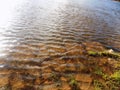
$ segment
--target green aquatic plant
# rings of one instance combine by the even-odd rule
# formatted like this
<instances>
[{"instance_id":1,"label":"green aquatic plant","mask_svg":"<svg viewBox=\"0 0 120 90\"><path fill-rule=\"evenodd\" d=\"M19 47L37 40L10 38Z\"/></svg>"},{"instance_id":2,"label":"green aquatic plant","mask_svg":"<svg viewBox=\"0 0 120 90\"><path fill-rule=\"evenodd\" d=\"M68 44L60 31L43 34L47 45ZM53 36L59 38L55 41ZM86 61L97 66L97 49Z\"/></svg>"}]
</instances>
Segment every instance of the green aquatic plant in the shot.
<instances>
[{"instance_id":1,"label":"green aquatic plant","mask_svg":"<svg viewBox=\"0 0 120 90\"><path fill-rule=\"evenodd\" d=\"M59 75L53 72L52 72L49 77L49 81L50 80L55 82L60 80L60 79Z\"/></svg>"},{"instance_id":2,"label":"green aquatic plant","mask_svg":"<svg viewBox=\"0 0 120 90\"><path fill-rule=\"evenodd\" d=\"M69 84L72 86L76 86L77 85L77 81L74 79L72 79Z\"/></svg>"},{"instance_id":3,"label":"green aquatic plant","mask_svg":"<svg viewBox=\"0 0 120 90\"><path fill-rule=\"evenodd\" d=\"M94 80L93 84L95 88L95 90L104 90L102 89L107 90L119 90L120 84L120 70L114 72L113 74L109 75L108 75L104 73L100 70L100 69L96 71L95 74L97 75L101 75L101 79L103 79L102 82L98 80ZM105 81L105 82L104 83L104 81Z\"/></svg>"},{"instance_id":4,"label":"green aquatic plant","mask_svg":"<svg viewBox=\"0 0 120 90\"><path fill-rule=\"evenodd\" d=\"M94 72L95 75L101 76L101 78L105 80L109 80L110 76L109 78L109 75L104 72L103 71L102 69L97 67Z\"/></svg>"},{"instance_id":5,"label":"green aquatic plant","mask_svg":"<svg viewBox=\"0 0 120 90\"><path fill-rule=\"evenodd\" d=\"M102 83L100 81L96 80L95 81L94 79L93 84L95 88L95 90L103 90L103 86L104 87Z\"/></svg>"},{"instance_id":6,"label":"green aquatic plant","mask_svg":"<svg viewBox=\"0 0 120 90\"><path fill-rule=\"evenodd\" d=\"M98 75L102 76L104 74L102 70L102 69L97 67L94 72L97 76Z\"/></svg>"},{"instance_id":7,"label":"green aquatic plant","mask_svg":"<svg viewBox=\"0 0 120 90\"><path fill-rule=\"evenodd\" d=\"M71 90L80 90L80 87L79 89L77 80L74 79L76 78L71 77L69 83L69 84L71 88Z\"/></svg>"},{"instance_id":8,"label":"green aquatic plant","mask_svg":"<svg viewBox=\"0 0 120 90\"><path fill-rule=\"evenodd\" d=\"M120 80L120 70L119 70L115 72L111 75L111 79L112 78L116 80Z\"/></svg>"},{"instance_id":9,"label":"green aquatic plant","mask_svg":"<svg viewBox=\"0 0 120 90\"><path fill-rule=\"evenodd\" d=\"M103 72L102 78L105 80L109 80L109 75L104 73Z\"/></svg>"},{"instance_id":10,"label":"green aquatic plant","mask_svg":"<svg viewBox=\"0 0 120 90\"><path fill-rule=\"evenodd\" d=\"M119 87L120 85L120 70L119 70L115 72L110 76L110 80L111 78L113 82L116 82L114 83L116 87Z\"/></svg>"},{"instance_id":11,"label":"green aquatic plant","mask_svg":"<svg viewBox=\"0 0 120 90\"><path fill-rule=\"evenodd\" d=\"M120 60L120 54L115 52L104 51L100 52L92 51L88 51L88 55L91 56L106 56L112 58L117 58L115 59L119 58Z\"/></svg>"},{"instance_id":12,"label":"green aquatic plant","mask_svg":"<svg viewBox=\"0 0 120 90\"><path fill-rule=\"evenodd\" d=\"M71 80L69 84L72 90L79 90L77 81L74 79L72 80Z\"/></svg>"},{"instance_id":13,"label":"green aquatic plant","mask_svg":"<svg viewBox=\"0 0 120 90\"><path fill-rule=\"evenodd\" d=\"M88 55L93 56L97 56L99 54L97 52L93 51L88 51Z\"/></svg>"}]
</instances>

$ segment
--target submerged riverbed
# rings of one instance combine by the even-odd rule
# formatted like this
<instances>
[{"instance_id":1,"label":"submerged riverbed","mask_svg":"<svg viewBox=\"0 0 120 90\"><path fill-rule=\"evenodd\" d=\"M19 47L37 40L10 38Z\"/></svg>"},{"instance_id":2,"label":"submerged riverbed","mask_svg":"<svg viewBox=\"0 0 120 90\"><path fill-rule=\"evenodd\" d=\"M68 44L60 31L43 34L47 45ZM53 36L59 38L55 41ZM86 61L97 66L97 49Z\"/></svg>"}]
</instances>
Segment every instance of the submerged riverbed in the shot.
<instances>
[{"instance_id":1,"label":"submerged riverbed","mask_svg":"<svg viewBox=\"0 0 120 90\"><path fill-rule=\"evenodd\" d=\"M120 3L115 1L107 0L5 0L0 2L0 62L0 90L4 90L9 87L10 90L43 90L41 89L48 90L58 90L56 89L68 90L72 88L70 82L79 82L78 86L83 90L93 90L94 87L93 82L98 76L91 73L95 71L94 70L94 65L97 68L102 67L104 73L111 75L120 68L120 63L118 59L117 60L113 58L104 56L100 57L93 57L88 55L88 51L98 51L111 50L118 53L120 52Z\"/></svg>"}]
</instances>

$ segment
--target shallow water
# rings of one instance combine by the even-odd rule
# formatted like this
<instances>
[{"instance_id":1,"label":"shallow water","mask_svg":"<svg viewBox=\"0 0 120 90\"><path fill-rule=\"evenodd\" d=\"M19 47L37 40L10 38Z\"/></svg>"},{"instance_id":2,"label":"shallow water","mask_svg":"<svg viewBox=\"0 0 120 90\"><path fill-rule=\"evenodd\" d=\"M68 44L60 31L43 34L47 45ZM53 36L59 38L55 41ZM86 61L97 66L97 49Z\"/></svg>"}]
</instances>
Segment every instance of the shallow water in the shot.
<instances>
[{"instance_id":1,"label":"shallow water","mask_svg":"<svg viewBox=\"0 0 120 90\"><path fill-rule=\"evenodd\" d=\"M107 0L3 0L5 1L0 1L0 66L1 70L6 69L6 68L12 70L30 70L35 69L36 71L40 69L41 69L41 67L39 63L45 60L49 61L50 60L57 59L55 58L59 59L63 56L66 57L68 56L65 56L67 52L77 50L78 48L71 49L75 46L79 45L83 42L91 41L89 42L96 41L102 43L105 47L111 48L117 51L120 51L120 3L118 2ZM46 64L50 64L50 63L54 64L57 62L49 62Z\"/></svg>"}]
</instances>

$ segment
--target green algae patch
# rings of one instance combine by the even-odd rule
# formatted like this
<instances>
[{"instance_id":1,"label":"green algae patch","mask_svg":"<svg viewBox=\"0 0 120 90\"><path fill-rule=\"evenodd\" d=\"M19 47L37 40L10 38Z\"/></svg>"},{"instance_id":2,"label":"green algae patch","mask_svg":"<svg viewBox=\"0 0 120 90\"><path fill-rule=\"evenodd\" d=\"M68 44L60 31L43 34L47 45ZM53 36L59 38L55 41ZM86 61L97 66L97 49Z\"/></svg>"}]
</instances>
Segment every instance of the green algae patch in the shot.
<instances>
[{"instance_id":1,"label":"green algae patch","mask_svg":"<svg viewBox=\"0 0 120 90\"><path fill-rule=\"evenodd\" d=\"M110 75L103 73L98 75L101 75L101 80L100 78L96 78L93 82L93 83L95 90L119 90L120 88L119 89L120 85L120 71L119 70L114 72L112 72L114 73Z\"/></svg>"},{"instance_id":2,"label":"green algae patch","mask_svg":"<svg viewBox=\"0 0 120 90\"><path fill-rule=\"evenodd\" d=\"M110 77L115 80L119 81L120 84L120 70L119 70L115 72L110 76Z\"/></svg>"},{"instance_id":3,"label":"green algae patch","mask_svg":"<svg viewBox=\"0 0 120 90\"><path fill-rule=\"evenodd\" d=\"M96 56L101 55L97 52L93 51L88 51L88 55L92 56Z\"/></svg>"},{"instance_id":4,"label":"green algae patch","mask_svg":"<svg viewBox=\"0 0 120 90\"><path fill-rule=\"evenodd\" d=\"M72 78L69 83L70 86L72 90L80 90L79 85L78 87L78 82L73 78Z\"/></svg>"},{"instance_id":5,"label":"green algae patch","mask_svg":"<svg viewBox=\"0 0 120 90\"><path fill-rule=\"evenodd\" d=\"M98 52L94 51L88 51L88 55L91 56L95 56L93 57L100 56L104 56L117 59L120 59L120 54L115 52L105 51Z\"/></svg>"}]
</instances>

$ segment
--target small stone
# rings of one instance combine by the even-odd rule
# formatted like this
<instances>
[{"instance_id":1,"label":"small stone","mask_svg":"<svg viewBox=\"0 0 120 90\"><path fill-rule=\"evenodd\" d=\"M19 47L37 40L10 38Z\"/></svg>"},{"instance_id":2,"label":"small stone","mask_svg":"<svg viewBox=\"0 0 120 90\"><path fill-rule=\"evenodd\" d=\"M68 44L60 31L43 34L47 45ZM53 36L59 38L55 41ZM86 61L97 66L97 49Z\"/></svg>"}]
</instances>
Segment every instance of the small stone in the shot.
<instances>
[{"instance_id":1,"label":"small stone","mask_svg":"<svg viewBox=\"0 0 120 90\"><path fill-rule=\"evenodd\" d=\"M110 53L112 53L115 52L111 49L107 51Z\"/></svg>"}]
</instances>

